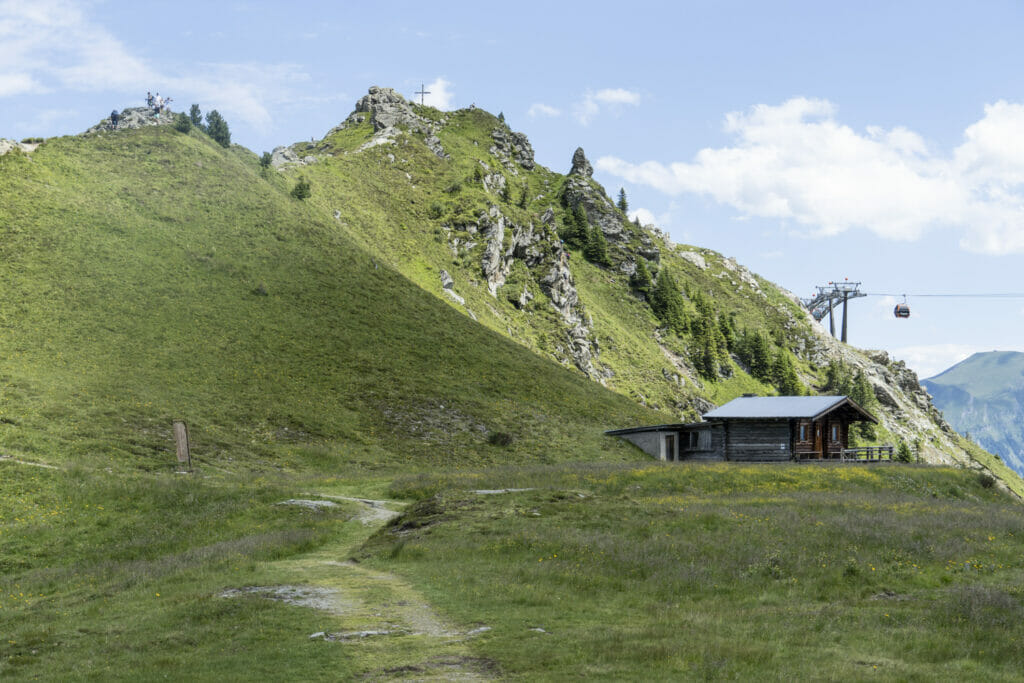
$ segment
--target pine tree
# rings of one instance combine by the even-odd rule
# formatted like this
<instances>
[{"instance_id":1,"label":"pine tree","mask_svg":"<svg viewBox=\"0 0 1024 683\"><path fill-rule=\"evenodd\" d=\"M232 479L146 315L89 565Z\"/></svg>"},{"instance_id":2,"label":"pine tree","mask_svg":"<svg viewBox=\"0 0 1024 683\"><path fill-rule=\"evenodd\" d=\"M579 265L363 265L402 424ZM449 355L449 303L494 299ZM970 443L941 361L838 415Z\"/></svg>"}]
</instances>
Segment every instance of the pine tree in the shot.
<instances>
[{"instance_id":1,"label":"pine tree","mask_svg":"<svg viewBox=\"0 0 1024 683\"><path fill-rule=\"evenodd\" d=\"M505 122L505 118L503 112L499 112L498 119L499 122L504 124Z\"/></svg>"},{"instance_id":2,"label":"pine tree","mask_svg":"<svg viewBox=\"0 0 1024 683\"><path fill-rule=\"evenodd\" d=\"M197 128L205 131L205 127L202 120L202 115L198 104L192 104L189 113L189 117L192 125Z\"/></svg>"},{"instance_id":3,"label":"pine tree","mask_svg":"<svg viewBox=\"0 0 1024 683\"><path fill-rule=\"evenodd\" d=\"M757 331L750 332L745 330L736 344L737 354L749 370L750 375L761 381L769 382L771 377L771 364L772 358L770 346L766 336Z\"/></svg>"},{"instance_id":4,"label":"pine tree","mask_svg":"<svg viewBox=\"0 0 1024 683\"><path fill-rule=\"evenodd\" d=\"M600 227L594 225L588 232L587 241L583 250L583 254L585 258L595 264L607 266L611 265L607 250L607 242Z\"/></svg>"},{"instance_id":5,"label":"pine tree","mask_svg":"<svg viewBox=\"0 0 1024 683\"><path fill-rule=\"evenodd\" d=\"M630 279L630 283L634 290L646 296L650 295L653 283L644 258L638 255L636 258L636 269Z\"/></svg>"},{"instance_id":6,"label":"pine tree","mask_svg":"<svg viewBox=\"0 0 1024 683\"><path fill-rule=\"evenodd\" d=\"M311 186L304 176L300 176L300 177L296 184L291 191L292 196L298 199L303 200L311 196Z\"/></svg>"},{"instance_id":7,"label":"pine tree","mask_svg":"<svg viewBox=\"0 0 1024 683\"><path fill-rule=\"evenodd\" d=\"M270 167L272 162L272 156L270 152L264 152L260 158L260 164L263 169L266 169Z\"/></svg>"},{"instance_id":8,"label":"pine tree","mask_svg":"<svg viewBox=\"0 0 1024 683\"><path fill-rule=\"evenodd\" d=\"M736 348L737 339L734 324L734 318L735 313L728 316L722 315L718 317L718 326L728 352L733 352Z\"/></svg>"},{"instance_id":9,"label":"pine tree","mask_svg":"<svg viewBox=\"0 0 1024 683\"><path fill-rule=\"evenodd\" d=\"M675 282L667 268L663 267L659 273L650 301L652 310L663 323L679 335L686 330L685 307L681 294Z\"/></svg>"},{"instance_id":10,"label":"pine tree","mask_svg":"<svg viewBox=\"0 0 1024 683\"><path fill-rule=\"evenodd\" d=\"M182 133L188 133L192 126L190 118L182 112L175 115L174 124L175 129Z\"/></svg>"},{"instance_id":11,"label":"pine tree","mask_svg":"<svg viewBox=\"0 0 1024 683\"><path fill-rule=\"evenodd\" d=\"M574 207L566 212L564 220L565 226L560 236L568 245L574 248L582 248L587 244L589 233L588 223L585 211L581 204L577 203Z\"/></svg>"},{"instance_id":12,"label":"pine tree","mask_svg":"<svg viewBox=\"0 0 1024 683\"><path fill-rule=\"evenodd\" d=\"M634 226L638 229L642 227L640 221L638 214L634 219Z\"/></svg>"},{"instance_id":13,"label":"pine tree","mask_svg":"<svg viewBox=\"0 0 1024 683\"><path fill-rule=\"evenodd\" d=\"M869 411L876 406L877 400L873 390L863 371L859 370L853 379L849 394L850 398L863 408ZM854 424L854 432L856 436L870 441L875 439L876 435L875 424L868 421Z\"/></svg>"},{"instance_id":14,"label":"pine tree","mask_svg":"<svg viewBox=\"0 0 1024 683\"><path fill-rule=\"evenodd\" d=\"M207 121L206 131L211 137L223 147L229 147L231 143L230 131L227 123L217 110L212 110L206 114L206 123Z\"/></svg>"},{"instance_id":15,"label":"pine tree","mask_svg":"<svg viewBox=\"0 0 1024 683\"><path fill-rule=\"evenodd\" d=\"M628 212L628 203L626 195L624 188L620 188L620 192L618 197L617 206L624 214Z\"/></svg>"},{"instance_id":16,"label":"pine tree","mask_svg":"<svg viewBox=\"0 0 1024 683\"><path fill-rule=\"evenodd\" d=\"M794 368L790 354L785 348L778 348L771 366L771 380L781 395L800 395L804 394L804 388Z\"/></svg>"}]
</instances>

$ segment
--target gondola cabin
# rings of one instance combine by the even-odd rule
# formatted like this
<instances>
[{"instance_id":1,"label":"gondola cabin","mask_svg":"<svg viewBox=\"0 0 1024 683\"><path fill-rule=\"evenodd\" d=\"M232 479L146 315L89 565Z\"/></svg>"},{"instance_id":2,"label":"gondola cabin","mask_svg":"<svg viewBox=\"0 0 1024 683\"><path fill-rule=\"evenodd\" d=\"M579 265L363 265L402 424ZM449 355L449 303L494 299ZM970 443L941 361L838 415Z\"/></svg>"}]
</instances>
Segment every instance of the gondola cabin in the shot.
<instances>
[{"instance_id":1,"label":"gondola cabin","mask_svg":"<svg viewBox=\"0 0 1024 683\"><path fill-rule=\"evenodd\" d=\"M846 396L748 397L736 399L703 415L705 422L682 424L670 424L613 430L606 433L629 441L657 459L669 461L705 460L759 462L779 462L814 459L842 459L849 454L849 428L852 423L863 421L878 422L875 418Z\"/></svg>"},{"instance_id":2,"label":"gondola cabin","mask_svg":"<svg viewBox=\"0 0 1024 683\"><path fill-rule=\"evenodd\" d=\"M901 303L896 305L894 309L894 316L899 319L905 319L910 317L910 310L909 306L905 303Z\"/></svg>"}]
</instances>

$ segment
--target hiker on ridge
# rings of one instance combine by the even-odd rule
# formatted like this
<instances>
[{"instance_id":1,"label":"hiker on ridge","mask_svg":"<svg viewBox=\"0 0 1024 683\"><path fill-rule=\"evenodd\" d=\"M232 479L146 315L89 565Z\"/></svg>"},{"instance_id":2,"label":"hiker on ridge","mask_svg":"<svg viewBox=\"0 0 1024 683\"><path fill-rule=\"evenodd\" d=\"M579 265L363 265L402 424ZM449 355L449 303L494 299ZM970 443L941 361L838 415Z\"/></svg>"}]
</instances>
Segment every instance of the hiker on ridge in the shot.
<instances>
[{"instance_id":1,"label":"hiker on ridge","mask_svg":"<svg viewBox=\"0 0 1024 683\"><path fill-rule=\"evenodd\" d=\"M111 128L115 130L119 122L120 118L119 112L117 110L113 110L110 115Z\"/></svg>"}]
</instances>

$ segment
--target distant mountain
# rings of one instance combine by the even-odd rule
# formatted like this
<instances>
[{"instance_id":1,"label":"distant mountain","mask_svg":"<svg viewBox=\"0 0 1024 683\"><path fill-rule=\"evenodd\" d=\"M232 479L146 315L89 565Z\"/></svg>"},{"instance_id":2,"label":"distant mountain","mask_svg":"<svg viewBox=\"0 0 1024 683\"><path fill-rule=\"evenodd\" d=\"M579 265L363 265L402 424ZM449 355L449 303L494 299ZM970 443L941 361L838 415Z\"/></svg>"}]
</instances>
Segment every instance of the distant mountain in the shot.
<instances>
[{"instance_id":1,"label":"distant mountain","mask_svg":"<svg viewBox=\"0 0 1024 683\"><path fill-rule=\"evenodd\" d=\"M976 354L936 376L922 382L949 423L960 432L966 434L987 450L998 455L1018 473L1024 473L1024 353L994 351Z\"/></svg>"}]
</instances>

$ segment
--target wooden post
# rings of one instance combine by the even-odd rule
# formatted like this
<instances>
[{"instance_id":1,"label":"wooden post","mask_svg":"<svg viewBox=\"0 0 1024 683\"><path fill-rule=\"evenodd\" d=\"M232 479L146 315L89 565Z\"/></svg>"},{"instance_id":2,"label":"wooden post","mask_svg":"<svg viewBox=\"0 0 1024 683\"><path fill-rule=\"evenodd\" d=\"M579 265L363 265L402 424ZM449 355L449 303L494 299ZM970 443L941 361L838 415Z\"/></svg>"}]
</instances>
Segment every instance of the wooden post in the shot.
<instances>
[{"instance_id":1,"label":"wooden post","mask_svg":"<svg viewBox=\"0 0 1024 683\"><path fill-rule=\"evenodd\" d=\"M179 463L183 463L191 471L191 465L190 448L187 425L183 420L175 420L173 423L173 428L177 451L177 459Z\"/></svg>"}]
</instances>

